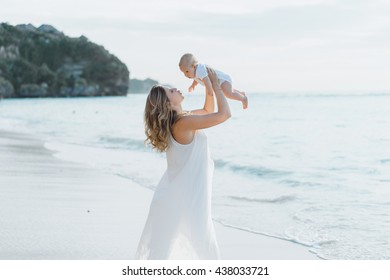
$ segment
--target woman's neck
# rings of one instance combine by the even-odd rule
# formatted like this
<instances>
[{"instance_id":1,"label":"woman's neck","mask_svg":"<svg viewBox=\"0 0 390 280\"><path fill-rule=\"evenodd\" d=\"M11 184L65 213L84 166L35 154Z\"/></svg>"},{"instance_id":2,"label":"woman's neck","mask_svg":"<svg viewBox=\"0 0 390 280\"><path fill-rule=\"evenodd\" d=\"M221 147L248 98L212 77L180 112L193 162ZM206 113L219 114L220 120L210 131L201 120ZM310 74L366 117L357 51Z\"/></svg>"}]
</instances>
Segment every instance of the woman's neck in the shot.
<instances>
[{"instance_id":1,"label":"woman's neck","mask_svg":"<svg viewBox=\"0 0 390 280\"><path fill-rule=\"evenodd\" d=\"M177 114L178 115L182 114L183 112L181 105L177 105L173 107L172 105L172 108Z\"/></svg>"}]
</instances>

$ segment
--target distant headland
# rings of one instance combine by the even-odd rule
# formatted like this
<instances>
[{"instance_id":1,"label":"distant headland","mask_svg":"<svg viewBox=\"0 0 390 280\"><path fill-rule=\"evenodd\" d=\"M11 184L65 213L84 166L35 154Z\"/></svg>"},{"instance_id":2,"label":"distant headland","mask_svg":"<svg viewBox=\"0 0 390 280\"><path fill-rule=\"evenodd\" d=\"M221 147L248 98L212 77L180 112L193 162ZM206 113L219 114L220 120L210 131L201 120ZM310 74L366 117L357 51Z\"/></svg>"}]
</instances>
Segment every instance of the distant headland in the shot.
<instances>
[{"instance_id":1,"label":"distant headland","mask_svg":"<svg viewBox=\"0 0 390 280\"><path fill-rule=\"evenodd\" d=\"M46 24L36 27L30 24L22 24L14 26L4 23L0 23L0 97L5 98L50 97L73 97L96 96L120 96L135 92L147 92L150 87L158 82L152 79L140 80L135 79L130 80L128 67L116 57L101 46L89 41L85 36L74 38L69 37L52 26Z\"/></svg>"}]
</instances>

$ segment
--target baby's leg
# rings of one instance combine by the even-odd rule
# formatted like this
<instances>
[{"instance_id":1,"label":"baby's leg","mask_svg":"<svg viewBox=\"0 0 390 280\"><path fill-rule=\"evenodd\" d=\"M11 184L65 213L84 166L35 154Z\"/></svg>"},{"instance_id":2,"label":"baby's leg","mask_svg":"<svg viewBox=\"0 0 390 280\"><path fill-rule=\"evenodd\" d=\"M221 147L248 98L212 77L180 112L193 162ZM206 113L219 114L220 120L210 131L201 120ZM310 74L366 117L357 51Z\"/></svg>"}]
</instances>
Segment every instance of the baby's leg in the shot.
<instances>
[{"instance_id":1,"label":"baby's leg","mask_svg":"<svg viewBox=\"0 0 390 280\"><path fill-rule=\"evenodd\" d=\"M248 101L247 97L244 92L242 92L232 88L232 84L227 81L225 81L221 84L221 88L225 96L230 99L241 101L243 105L243 109L246 109L248 105Z\"/></svg>"}]
</instances>

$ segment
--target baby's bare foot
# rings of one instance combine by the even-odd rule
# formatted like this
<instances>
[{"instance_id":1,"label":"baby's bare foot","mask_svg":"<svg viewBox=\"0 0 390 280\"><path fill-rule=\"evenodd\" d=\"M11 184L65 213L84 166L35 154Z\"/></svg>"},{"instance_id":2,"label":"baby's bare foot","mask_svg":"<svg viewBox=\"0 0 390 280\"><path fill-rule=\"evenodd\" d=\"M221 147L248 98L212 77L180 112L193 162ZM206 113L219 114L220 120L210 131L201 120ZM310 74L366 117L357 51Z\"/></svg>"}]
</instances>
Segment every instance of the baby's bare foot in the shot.
<instances>
[{"instance_id":1,"label":"baby's bare foot","mask_svg":"<svg viewBox=\"0 0 390 280\"><path fill-rule=\"evenodd\" d=\"M242 101L243 109L247 109L248 107L248 98L244 92L242 92L244 99Z\"/></svg>"}]
</instances>

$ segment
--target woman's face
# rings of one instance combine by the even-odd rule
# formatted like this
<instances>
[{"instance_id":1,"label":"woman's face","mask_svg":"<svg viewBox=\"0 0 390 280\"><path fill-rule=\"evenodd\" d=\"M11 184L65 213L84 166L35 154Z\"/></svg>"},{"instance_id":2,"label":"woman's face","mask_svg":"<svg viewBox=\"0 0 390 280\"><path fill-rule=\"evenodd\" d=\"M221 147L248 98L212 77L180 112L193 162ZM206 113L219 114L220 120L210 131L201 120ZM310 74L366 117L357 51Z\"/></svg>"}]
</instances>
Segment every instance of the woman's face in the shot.
<instances>
[{"instance_id":1,"label":"woman's face","mask_svg":"<svg viewBox=\"0 0 390 280\"><path fill-rule=\"evenodd\" d=\"M173 107L177 105L180 105L184 98L182 95L182 93L176 88L170 88L164 87L165 91L170 102Z\"/></svg>"}]
</instances>

